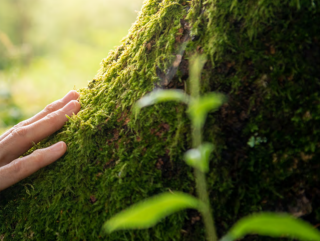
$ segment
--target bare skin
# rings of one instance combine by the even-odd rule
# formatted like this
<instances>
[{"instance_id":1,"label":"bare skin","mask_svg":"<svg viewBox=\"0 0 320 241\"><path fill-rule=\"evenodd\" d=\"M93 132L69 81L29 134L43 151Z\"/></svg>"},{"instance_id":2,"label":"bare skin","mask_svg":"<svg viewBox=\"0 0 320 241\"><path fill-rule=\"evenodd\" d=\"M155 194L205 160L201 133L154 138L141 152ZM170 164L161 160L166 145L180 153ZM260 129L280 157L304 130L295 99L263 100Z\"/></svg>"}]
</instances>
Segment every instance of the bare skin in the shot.
<instances>
[{"instance_id":1,"label":"bare skin","mask_svg":"<svg viewBox=\"0 0 320 241\"><path fill-rule=\"evenodd\" d=\"M29 119L20 123L9 130L0 137L0 191L5 189L25 178L42 168L52 163L61 157L66 152L67 148L66 144L63 142L59 142L47 148L37 150L28 156L20 158L20 156L33 146L33 143L37 143L46 137L52 134L61 128L68 119L67 119L66 115L71 116L78 113L80 109L80 105L77 100L80 95L75 91L70 91L65 97L50 104L45 109Z\"/></svg>"}]
</instances>

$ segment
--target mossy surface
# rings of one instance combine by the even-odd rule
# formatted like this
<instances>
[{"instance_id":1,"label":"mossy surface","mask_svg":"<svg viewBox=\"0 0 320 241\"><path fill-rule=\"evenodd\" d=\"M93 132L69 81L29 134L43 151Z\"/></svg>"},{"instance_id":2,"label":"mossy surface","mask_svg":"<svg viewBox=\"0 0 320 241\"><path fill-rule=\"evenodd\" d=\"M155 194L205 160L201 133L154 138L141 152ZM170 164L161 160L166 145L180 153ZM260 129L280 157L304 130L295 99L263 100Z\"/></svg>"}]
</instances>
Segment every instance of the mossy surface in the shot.
<instances>
[{"instance_id":1,"label":"mossy surface","mask_svg":"<svg viewBox=\"0 0 320 241\"><path fill-rule=\"evenodd\" d=\"M99 72L86 88L80 90L82 110L67 123L63 129L34 148L43 147L63 139L68 145L68 153L57 162L1 193L0 208L0 233L4 240L122 240L204 240L204 230L198 213L191 210L180 212L165 219L152 229L116 232L108 236L102 236L101 229L103 222L126 207L147 197L169 190L178 190L195 195L192 169L183 162L182 155L190 146L190 124L185 112L185 106L174 103L166 103L143 109L136 119L132 114L132 105L140 98L161 84L164 77L181 51L182 43L187 40L187 46L178 71L170 83L162 84L162 88L183 88L188 92L188 58L196 52L207 55L208 60L202 75L202 92L217 91L227 94L229 101L219 111L208 116L204 133L205 140L215 143L216 150L211 162L211 172L207 175L212 207L220 236L238 219L253 212L265 210L290 212L298 216L302 216L315 225L320 222L320 183L319 178L320 112L319 81L320 75L320 2L314 0L255 1L219 0L169 1L147 0L139 16L120 46L109 54L102 62Z\"/></svg>"}]
</instances>

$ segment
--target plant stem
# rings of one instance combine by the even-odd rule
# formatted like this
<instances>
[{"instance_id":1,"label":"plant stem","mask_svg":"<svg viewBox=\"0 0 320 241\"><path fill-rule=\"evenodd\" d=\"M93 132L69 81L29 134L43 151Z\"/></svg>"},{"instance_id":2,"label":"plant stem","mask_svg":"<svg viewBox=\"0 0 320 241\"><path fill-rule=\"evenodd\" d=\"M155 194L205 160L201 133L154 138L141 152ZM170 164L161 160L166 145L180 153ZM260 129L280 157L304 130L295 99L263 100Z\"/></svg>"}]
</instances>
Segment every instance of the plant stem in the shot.
<instances>
[{"instance_id":1,"label":"plant stem","mask_svg":"<svg viewBox=\"0 0 320 241\"><path fill-rule=\"evenodd\" d=\"M209 198L207 190L207 186L206 182L205 175L203 172L196 168L195 168L194 172L196 183L197 194L200 200L205 204L206 208L207 209L202 211L202 215L204 220L204 224L206 229L207 240L210 241L217 241L217 236L211 209L210 204ZM202 136L201 129L194 126L193 129L193 148L198 148L201 143Z\"/></svg>"},{"instance_id":2,"label":"plant stem","mask_svg":"<svg viewBox=\"0 0 320 241\"><path fill-rule=\"evenodd\" d=\"M194 175L195 175L197 194L200 200L204 203L206 208L202 212L202 214L206 231L207 239L209 241L217 241L217 237L216 230L214 222L212 215L209 198L207 190L207 185L205 175L203 172L196 168L195 167ZM192 62L190 74L190 94L194 99L198 99L200 95L200 86L201 72L206 60L204 56L194 56L191 61ZM193 122L192 127L192 144L193 148L197 148L201 145L202 141L202 127L196 126Z\"/></svg>"}]
</instances>

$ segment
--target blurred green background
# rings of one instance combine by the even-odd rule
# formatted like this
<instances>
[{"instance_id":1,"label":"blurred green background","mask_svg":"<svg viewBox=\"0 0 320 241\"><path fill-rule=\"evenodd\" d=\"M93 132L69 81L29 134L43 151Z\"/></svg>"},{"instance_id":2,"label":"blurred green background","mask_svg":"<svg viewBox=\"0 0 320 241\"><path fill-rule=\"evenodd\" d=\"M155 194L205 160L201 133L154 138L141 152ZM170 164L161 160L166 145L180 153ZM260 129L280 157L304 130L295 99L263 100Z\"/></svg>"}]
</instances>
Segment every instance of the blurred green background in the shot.
<instances>
[{"instance_id":1,"label":"blurred green background","mask_svg":"<svg viewBox=\"0 0 320 241\"><path fill-rule=\"evenodd\" d=\"M90 79L94 77L99 67L100 62L114 46L120 45L121 38L125 37L130 27L135 20L144 0L71 0L67 1L61 0L0 0L0 134L13 125L35 114L51 102L64 96L69 90L85 87Z\"/></svg>"}]
</instances>

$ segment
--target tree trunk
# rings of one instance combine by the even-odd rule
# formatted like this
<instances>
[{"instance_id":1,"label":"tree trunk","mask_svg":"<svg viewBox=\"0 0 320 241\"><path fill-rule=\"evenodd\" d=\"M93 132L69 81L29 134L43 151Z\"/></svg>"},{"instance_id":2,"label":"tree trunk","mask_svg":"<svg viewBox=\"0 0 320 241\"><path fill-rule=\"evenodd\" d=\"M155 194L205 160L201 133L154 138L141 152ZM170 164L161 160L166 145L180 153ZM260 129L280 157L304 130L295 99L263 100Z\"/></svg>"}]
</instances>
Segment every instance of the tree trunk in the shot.
<instances>
[{"instance_id":1,"label":"tree trunk","mask_svg":"<svg viewBox=\"0 0 320 241\"><path fill-rule=\"evenodd\" d=\"M216 148L210 164L211 171L207 175L210 198L219 236L223 235L240 217L262 210L291 213L296 216L303 217L314 225L320 223L320 182L319 178L320 116L319 78L320 58L320 9L318 0L249 1L225 0L147 0L136 22L120 46L109 54L102 62L99 72L86 88L80 90L82 110L67 123L63 129L34 148L47 146L61 139L68 144L68 153L59 161L1 193L0 210L0 235L4 235L4 240L96 240L102 236L101 228L104 221L125 208L147 197L170 190L177 190L195 195L193 170L185 164L182 158L183 153L191 147L190 124L183 105L175 103L160 104L143 109L137 118L131 113L133 104L140 98L155 88L180 88L189 92L187 83L189 58L196 53L205 54L208 60L202 73L201 92L216 91L224 93L228 96L228 102L217 112L209 114L204 131L204 140L215 144ZM116 232L102 239L113 240L205 240L202 220L197 212L191 210L177 213L165 219L152 229Z\"/></svg>"}]
</instances>

